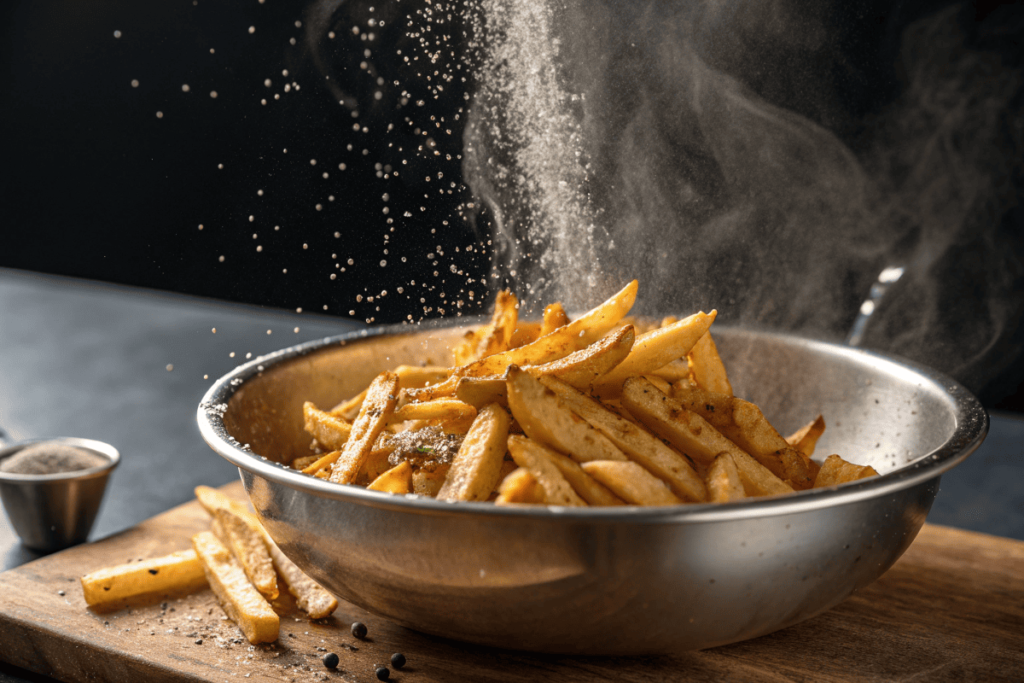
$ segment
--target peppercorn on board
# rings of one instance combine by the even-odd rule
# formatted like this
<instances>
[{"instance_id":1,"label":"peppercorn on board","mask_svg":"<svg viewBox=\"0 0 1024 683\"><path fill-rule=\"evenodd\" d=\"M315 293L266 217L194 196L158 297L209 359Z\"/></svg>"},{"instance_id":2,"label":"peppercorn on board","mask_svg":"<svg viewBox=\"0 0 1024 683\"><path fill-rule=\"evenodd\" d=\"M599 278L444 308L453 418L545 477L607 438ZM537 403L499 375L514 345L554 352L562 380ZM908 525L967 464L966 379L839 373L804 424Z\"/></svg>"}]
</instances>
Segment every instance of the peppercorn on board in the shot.
<instances>
[{"instance_id":1,"label":"peppercorn on board","mask_svg":"<svg viewBox=\"0 0 1024 683\"><path fill-rule=\"evenodd\" d=\"M401 671L391 670L391 681L433 681L469 680L507 683L557 678L570 683L599 680L725 680L776 681L781 673L791 680L835 682L865 680L1015 680L1024 665L1024 607L1019 599L1020 581L1016 570L1024 560L1024 542L927 525L900 561L878 581L821 616L762 638L707 651L641 658L595 658L527 654L463 645L400 628L343 601L329 619L310 622L293 606L281 620L281 638L276 645L250 646L231 622L222 620L216 597L208 590L168 601L105 614L88 611L79 584L80 575L114 564L158 557L189 548L191 536L209 528L209 515L194 501L171 510L119 535L45 557L0 575L0 661L66 681L174 681L375 681L374 665L387 665L393 652L403 652L408 662ZM338 670L330 671L323 666L321 647L340 656ZM356 640L349 628L356 620L368 626L367 640ZM244 495L236 482L223 489L239 499Z\"/></svg>"}]
</instances>

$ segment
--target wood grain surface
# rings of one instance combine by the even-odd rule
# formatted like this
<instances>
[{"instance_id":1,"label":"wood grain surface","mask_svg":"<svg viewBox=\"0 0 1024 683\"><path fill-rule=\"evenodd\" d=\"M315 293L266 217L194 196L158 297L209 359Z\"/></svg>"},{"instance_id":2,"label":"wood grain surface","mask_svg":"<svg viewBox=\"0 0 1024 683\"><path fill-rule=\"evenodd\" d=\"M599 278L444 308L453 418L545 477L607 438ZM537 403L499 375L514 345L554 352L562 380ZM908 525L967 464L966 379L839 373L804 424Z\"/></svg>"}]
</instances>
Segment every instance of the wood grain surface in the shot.
<instances>
[{"instance_id":1,"label":"wood grain surface","mask_svg":"<svg viewBox=\"0 0 1024 683\"><path fill-rule=\"evenodd\" d=\"M392 670L392 681L491 681L504 683L556 679L574 681L1024 681L1024 543L936 526L926 526L903 558L881 579L826 614L769 636L708 651L654 657L590 658L524 654L466 645L409 631L343 602L332 618L310 623L292 605L284 604L280 641L268 646L251 647L223 614L210 591L99 615L85 608L78 577L101 567L187 548L191 534L208 526L207 517L196 503L185 504L103 541L70 549L0 574L0 660L65 681L333 681L376 681L375 665L387 665L392 652L404 652L409 662L402 671ZM327 670L319 660L326 651L336 652L342 661L336 671ZM349 630L352 621L363 621L370 631L367 640L356 640ZM240 484L225 488L232 495L242 496Z\"/></svg>"}]
</instances>

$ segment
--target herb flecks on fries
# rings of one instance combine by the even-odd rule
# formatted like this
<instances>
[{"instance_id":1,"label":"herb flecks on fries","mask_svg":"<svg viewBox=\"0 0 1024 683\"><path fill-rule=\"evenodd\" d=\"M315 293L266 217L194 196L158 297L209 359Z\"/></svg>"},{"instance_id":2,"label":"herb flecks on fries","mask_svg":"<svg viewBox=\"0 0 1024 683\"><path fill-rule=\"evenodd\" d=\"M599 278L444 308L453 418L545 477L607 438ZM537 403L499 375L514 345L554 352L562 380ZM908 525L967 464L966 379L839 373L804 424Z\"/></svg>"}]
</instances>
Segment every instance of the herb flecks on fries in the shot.
<instances>
[{"instance_id":1,"label":"herb flecks on fries","mask_svg":"<svg viewBox=\"0 0 1024 683\"><path fill-rule=\"evenodd\" d=\"M406 365L381 374L369 388L326 412L307 402L302 415L316 454L292 464L307 474L391 493L416 493L453 501L493 501L500 505L614 506L724 503L846 483L878 474L832 454L820 465L810 458L826 426L821 415L787 438L782 436L757 406L736 396L710 330L718 312L699 312L682 319L667 317L657 326L642 326L626 317L637 296L635 280L605 302L572 321L558 302L547 306L540 322L519 320L517 298L510 292L499 293L490 323L466 333L454 350L454 367L416 369Z\"/></svg>"}]
</instances>

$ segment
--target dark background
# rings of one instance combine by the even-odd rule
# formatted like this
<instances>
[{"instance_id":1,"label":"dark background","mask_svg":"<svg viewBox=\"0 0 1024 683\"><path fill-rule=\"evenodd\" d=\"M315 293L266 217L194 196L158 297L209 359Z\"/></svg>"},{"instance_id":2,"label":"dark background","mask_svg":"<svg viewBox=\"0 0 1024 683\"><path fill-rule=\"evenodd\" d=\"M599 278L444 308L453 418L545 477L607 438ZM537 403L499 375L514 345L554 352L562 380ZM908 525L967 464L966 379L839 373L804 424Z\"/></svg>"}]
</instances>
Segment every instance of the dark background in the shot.
<instances>
[{"instance_id":1,"label":"dark background","mask_svg":"<svg viewBox=\"0 0 1024 683\"><path fill-rule=\"evenodd\" d=\"M3 53L3 180L0 189L0 266L114 282L288 309L322 312L377 323L483 311L489 290L486 217L478 216L460 170L465 97L474 85L457 63L465 55L458 13L427 41L448 46L439 63L427 66L421 36L411 36L408 19L428 6L423 2L294 3L256 0L42 1L13 0L0 6ZM846 117L832 129L853 146L864 120L899 95L903 84L896 64L903 28L945 2L837 3L838 48L844 73ZM978 3L963 16L967 26L1002 55L1007 68L1020 67L1020 3ZM1022 409L1022 393L981 395L991 407ZM786 92L761 94L785 104ZM1011 192L1019 192L1021 178L1007 180Z\"/></svg>"}]
</instances>

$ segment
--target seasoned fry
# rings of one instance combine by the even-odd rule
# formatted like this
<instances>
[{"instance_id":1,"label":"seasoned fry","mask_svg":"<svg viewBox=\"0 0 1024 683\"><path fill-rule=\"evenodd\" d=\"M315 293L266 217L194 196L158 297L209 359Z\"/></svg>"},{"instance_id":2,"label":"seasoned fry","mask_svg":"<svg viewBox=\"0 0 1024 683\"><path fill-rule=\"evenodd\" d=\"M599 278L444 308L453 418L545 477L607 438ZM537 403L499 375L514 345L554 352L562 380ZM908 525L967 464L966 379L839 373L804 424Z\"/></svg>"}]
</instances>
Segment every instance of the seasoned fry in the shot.
<instances>
[{"instance_id":1,"label":"seasoned fry","mask_svg":"<svg viewBox=\"0 0 1024 683\"><path fill-rule=\"evenodd\" d=\"M515 331L509 344L509 348L517 348L532 343L541 336L540 333L541 327L540 323L520 320L517 324Z\"/></svg>"},{"instance_id":2,"label":"seasoned fry","mask_svg":"<svg viewBox=\"0 0 1024 683\"><path fill-rule=\"evenodd\" d=\"M194 494L201 505L209 515L215 516L217 511L222 508L231 510L237 513L248 512L248 508L246 504L241 501L232 498L217 489L210 487L201 485L194 488Z\"/></svg>"},{"instance_id":3,"label":"seasoned fry","mask_svg":"<svg viewBox=\"0 0 1024 683\"><path fill-rule=\"evenodd\" d=\"M447 398L442 398L430 401L415 403L408 403L395 410L389 422L393 423L411 420L420 420L472 418L476 416L476 407L458 400Z\"/></svg>"},{"instance_id":4,"label":"seasoned fry","mask_svg":"<svg viewBox=\"0 0 1024 683\"><path fill-rule=\"evenodd\" d=\"M609 506L624 505L623 500L614 495L610 490L584 471L581 466L569 458L551 449L538 449L538 454L548 459L559 471L572 487L590 506Z\"/></svg>"},{"instance_id":5,"label":"seasoned fry","mask_svg":"<svg viewBox=\"0 0 1024 683\"><path fill-rule=\"evenodd\" d=\"M837 455L830 455L824 461L814 482L813 488L820 488L838 485L878 475L877 471L869 466L860 466L846 461Z\"/></svg>"},{"instance_id":6,"label":"seasoned fry","mask_svg":"<svg viewBox=\"0 0 1024 683\"><path fill-rule=\"evenodd\" d=\"M294 596L299 607L313 619L322 619L328 617L337 609L338 601L327 591L298 568L277 546L266 530L254 515L248 512L240 515L261 537L270 555L273 565L286 585L290 593Z\"/></svg>"},{"instance_id":7,"label":"seasoned fry","mask_svg":"<svg viewBox=\"0 0 1024 683\"><path fill-rule=\"evenodd\" d=\"M748 495L775 495L792 492L793 488L751 457L701 417L687 410L679 400L667 396L643 377L635 377L627 380L623 385L622 400L626 408L649 428L683 452L706 466L710 466L716 456L723 451L733 456Z\"/></svg>"},{"instance_id":8,"label":"seasoned fry","mask_svg":"<svg viewBox=\"0 0 1024 683\"><path fill-rule=\"evenodd\" d=\"M502 377L463 377L458 382L455 394L460 401L475 406L478 410L490 403L495 403L507 407L506 379Z\"/></svg>"},{"instance_id":9,"label":"seasoned fry","mask_svg":"<svg viewBox=\"0 0 1024 683\"><path fill-rule=\"evenodd\" d=\"M508 449L516 463L530 472L545 492L545 502L550 505L569 506L586 506L587 504L575 491L558 469L545 454L549 450L544 446L523 436L513 435L508 438Z\"/></svg>"},{"instance_id":10,"label":"seasoned fry","mask_svg":"<svg viewBox=\"0 0 1024 683\"><path fill-rule=\"evenodd\" d=\"M313 464L322 457L319 455L314 454L295 458L290 464L291 468L301 471Z\"/></svg>"},{"instance_id":11,"label":"seasoned fry","mask_svg":"<svg viewBox=\"0 0 1024 683\"><path fill-rule=\"evenodd\" d=\"M735 397L702 389L686 379L672 386L672 396L680 401L689 410L705 419L726 437L779 477L787 481L797 490L810 489L813 479L808 470L806 459L792 448L767 420L756 405Z\"/></svg>"},{"instance_id":12,"label":"seasoned fry","mask_svg":"<svg viewBox=\"0 0 1024 683\"><path fill-rule=\"evenodd\" d=\"M258 533L249 527L245 520L228 507L221 507L216 510L214 516L223 531L224 543L236 558L255 588L269 601L277 598L279 593L276 577L268 551Z\"/></svg>"},{"instance_id":13,"label":"seasoned fry","mask_svg":"<svg viewBox=\"0 0 1024 683\"><path fill-rule=\"evenodd\" d=\"M477 358L486 357L509 349L517 325L519 303L517 298L510 290L504 290L497 293L491 323L483 329L477 352Z\"/></svg>"},{"instance_id":14,"label":"seasoned fry","mask_svg":"<svg viewBox=\"0 0 1024 683\"><path fill-rule=\"evenodd\" d=\"M727 452L723 452L716 457L708 469L706 480L709 502L722 503L746 498L746 493L733 456Z\"/></svg>"},{"instance_id":15,"label":"seasoned fry","mask_svg":"<svg viewBox=\"0 0 1024 683\"><path fill-rule=\"evenodd\" d=\"M318 409L312 402L305 402L303 408L305 424L305 431L314 437L318 443L330 450L341 450L350 437L352 425L343 419L331 415Z\"/></svg>"},{"instance_id":16,"label":"seasoned fry","mask_svg":"<svg viewBox=\"0 0 1024 683\"><path fill-rule=\"evenodd\" d=\"M535 376L551 375L581 390L587 390L595 380L609 372L627 358L634 343L635 333L633 326L627 325L590 345L563 358L540 365L523 367Z\"/></svg>"},{"instance_id":17,"label":"seasoned fry","mask_svg":"<svg viewBox=\"0 0 1024 683\"><path fill-rule=\"evenodd\" d=\"M547 306L543 313L542 324L539 335L544 336L563 326L567 325L569 321L567 316L561 303L556 302Z\"/></svg>"},{"instance_id":18,"label":"seasoned fry","mask_svg":"<svg viewBox=\"0 0 1024 683\"><path fill-rule=\"evenodd\" d=\"M627 460L626 456L605 436L596 430L591 425L568 409L556 395L528 372L510 366L508 373L508 402L513 415L526 434L536 441L550 446L568 455L578 462L593 460Z\"/></svg>"},{"instance_id":19,"label":"seasoned fry","mask_svg":"<svg viewBox=\"0 0 1024 683\"><path fill-rule=\"evenodd\" d=\"M670 383L670 384L690 377L690 372L689 367L685 361L678 359L670 362L656 370L646 373L647 376L656 376Z\"/></svg>"},{"instance_id":20,"label":"seasoned fry","mask_svg":"<svg viewBox=\"0 0 1024 683\"><path fill-rule=\"evenodd\" d=\"M600 396L616 396L621 390L622 384L627 378L657 370L672 361L686 355L701 336L705 334L717 315L717 310L707 314L697 313L669 326L653 330L638 337L626 359L594 384L593 391Z\"/></svg>"},{"instance_id":21,"label":"seasoned fry","mask_svg":"<svg viewBox=\"0 0 1024 683\"><path fill-rule=\"evenodd\" d=\"M533 475L525 468L518 468L507 475L501 482L495 503L499 505L519 503L526 504L544 504L546 500L546 493Z\"/></svg>"},{"instance_id":22,"label":"seasoned fry","mask_svg":"<svg viewBox=\"0 0 1024 683\"><path fill-rule=\"evenodd\" d=\"M695 383L700 387L706 390L730 396L734 394L710 331L700 338L687 355L689 369Z\"/></svg>"},{"instance_id":23,"label":"seasoned fry","mask_svg":"<svg viewBox=\"0 0 1024 683\"><path fill-rule=\"evenodd\" d=\"M553 378L541 378L541 383L556 394L569 409L581 417L603 434L630 459L640 464L667 484L678 497L693 502L703 502L707 496L704 483L689 462L679 453L645 430L613 412L594 399Z\"/></svg>"},{"instance_id":24,"label":"seasoned fry","mask_svg":"<svg viewBox=\"0 0 1024 683\"><path fill-rule=\"evenodd\" d=\"M499 482L499 472L503 464L509 426L511 419L505 409L496 403L491 403L480 410L451 465L444 482L436 497L441 500L485 501Z\"/></svg>"},{"instance_id":25,"label":"seasoned fry","mask_svg":"<svg viewBox=\"0 0 1024 683\"><path fill-rule=\"evenodd\" d=\"M431 497L435 497L440 490L444 483L448 472L450 468L450 464L444 464L431 471L423 470L416 470L412 475L412 480L413 492L417 494Z\"/></svg>"},{"instance_id":26,"label":"seasoned fry","mask_svg":"<svg viewBox=\"0 0 1024 683\"><path fill-rule=\"evenodd\" d=\"M209 583L225 612L239 627L251 644L268 643L277 640L279 631L279 618L265 599L250 582L238 561L211 532L202 532L192 537L193 547L201 562Z\"/></svg>"},{"instance_id":27,"label":"seasoned fry","mask_svg":"<svg viewBox=\"0 0 1024 683\"><path fill-rule=\"evenodd\" d=\"M511 365L537 365L561 358L587 346L601 338L623 318L632 306L636 296L637 284L634 280L619 292L603 303L575 321L556 330L530 344L485 358L455 369L447 380L436 385L408 392L409 397L421 401L451 395L457 387L458 379L464 376L484 376L501 374Z\"/></svg>"},{"instance_id":28,"label":"seasoned fry","mask_svg":"<svg viewBox=\"0 0 1024 683\"><path fill-rule=\"evenodd\" d=\"M382 434L379 438L374 448L367 457L357 478L357 482L371 482L390 468L389 457L396 448L385 439L386 434Z\"/></svg>"},{"instance_id":29,"label":"seasoned fry","mask_svg":"<svg viewBox=\"0 0 1024 683\"><path fill-rule=\"evenodd\" d=\"M91 607L102 608L124 600L141 596L156 596L166 593L183 593L201 589L207 584L203 568L194 550L173 552L165 556L101 569L80 577L86 603Z\"/></svg>"},{"instance_id":30,"label":"seasoned fry","mask_svg":"<svg viewBox=\"0 0 1024 683\"><path fill-rule=\"evenodd\" d=\"M826 426L823 416L819 414L815 419L804 426L785 439L787 443L795 448L809 458L813 455L818 440L824 433Z\"/></svg>"},{"instance_id":31,"label":"seasoned fry","mask_svg":"<svg viewBox=\"0 0 1024 683\"><path fill-rule=\"evenodd\" d=\"M343 446L341 455L331 468L330 481L337 483L351 483L357 476L375 441L386 425L395 408L399 384L398 376L389 372L384 372L375 379L369 388L367 396L352 427L350 439Z\"/></svg>"},{"instance_id":32,"label":"seasoned fry","mask_svg":"<svg viewBox=\"0 0 1024 683\"><path fill-rule=\"evenodd\" d=\"M315 475L331 466L337 461L341 454L341 450L335 450L324 455L318 458L312 463L305 467L302 471L305 474Z\"/></svg>"},{"instance_id":33,"label":"seasoned fry","mask_svg":"<svg viewBox=\"0 0 1024 683\"><path fill-rule=\"evenodd\" d=\"M384 472L374 479L367 487L368 489L396 494L405 494L410 492L412 488L412 467L408 461L402 461L401 463Z\"/></svg>"},{"instance_id":34,"label":"seasoned fry","mask_svg":"<svg viewBox=\"0 0 1024 683\"><path fill-rule=\"evenodd\" d=\"M603 484L628 503L645 506L666 505L677 505L683 502L670 491L664 482L655 477L636 462L601 461L591 461L581 464L583 470Z\"/></svg>"}]
</instances>

